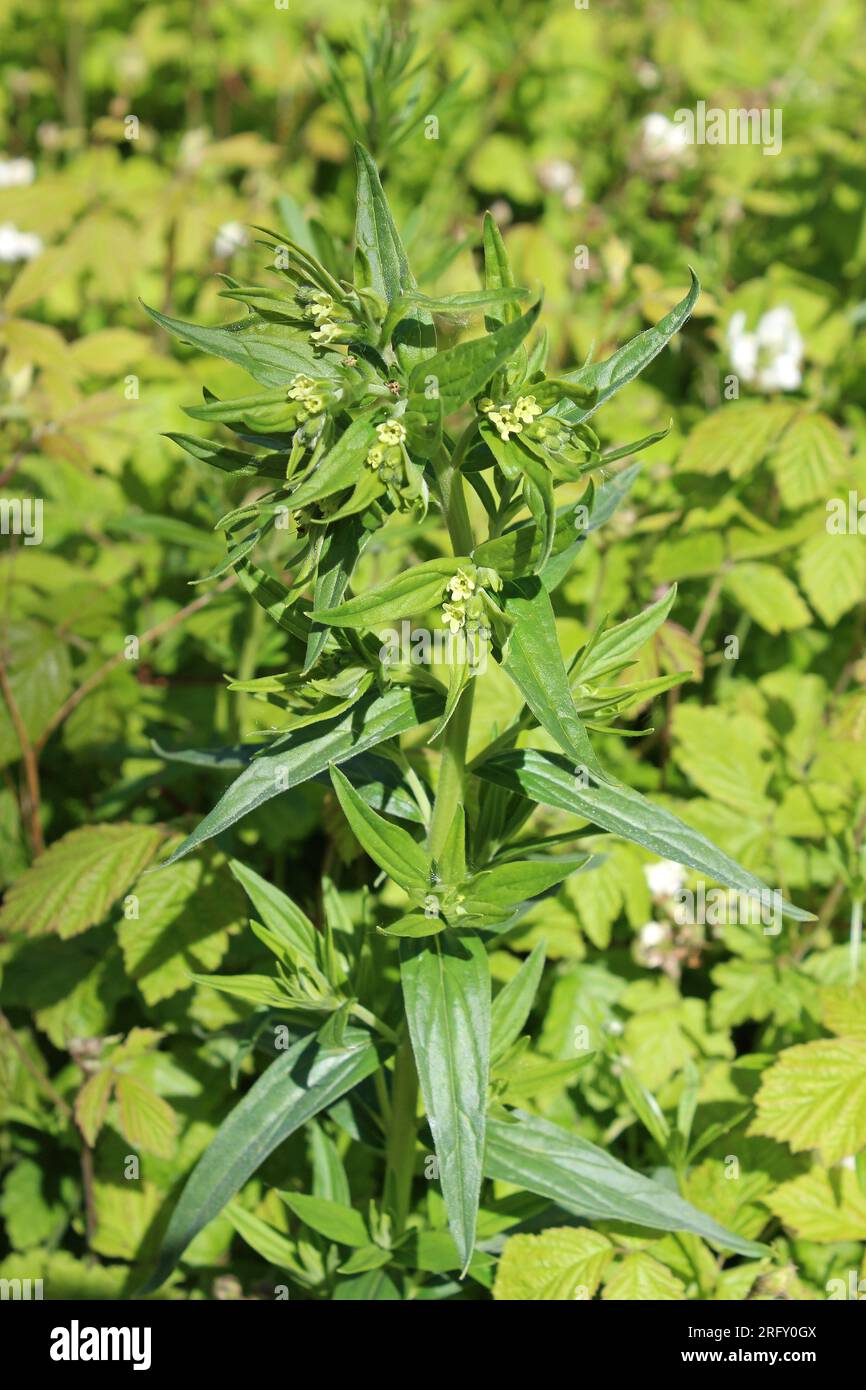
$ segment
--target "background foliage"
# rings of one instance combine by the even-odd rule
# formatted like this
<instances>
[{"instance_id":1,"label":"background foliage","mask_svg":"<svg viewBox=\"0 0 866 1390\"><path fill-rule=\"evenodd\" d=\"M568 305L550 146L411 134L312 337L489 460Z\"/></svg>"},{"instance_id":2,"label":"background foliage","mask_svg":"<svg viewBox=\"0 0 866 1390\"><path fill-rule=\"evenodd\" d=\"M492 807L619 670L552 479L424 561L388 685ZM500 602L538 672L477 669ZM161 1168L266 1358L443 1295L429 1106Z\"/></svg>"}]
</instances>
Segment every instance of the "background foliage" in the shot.
<instances>
[{"instance_id":1,"label":"background foliage","mask_svg":"<svg viewBox=\"0 0 866 1390\"><path fill-rule=\"evenodd\" d=\"M491 961L500 985L541 938L549 960L513 1102L604 1144L643 1170L666 1166L665 1127L686 1123L705 1144L685 1179L689 1199L735 1232L771 1242L769 1257L726 1265L705 1246L613 1228L543 1230L499 1193L478 1230L484 1247L463 1285L434 1251L408 1288L418 1296L567 1299L583 1288L607 1298L825 1297L827 1280L866 1270L866 1001L859 945L866 796L865 537L827 532L827 500L866 494L866 248L862 17L856 3L592 5L457 1L392 10L418 34L414 51L389 40L379 5L338 0L280 10L251 2L128 5L85 0L49 11L1 0L0 152L36 165L0 192L0 250L15 232L39 239L39 254L0 255L0 496L44 498L44 544L1 538L0 830L2 1007L4 1277L44 1275L56 1293L113 1298L136 1287L160 1242L169 1202L251 1072L249 1005L191 977L270 970L227 856L233 848L319 920L332 911L372 924L387 905L365 890L365 864L324 785L289 791L243 822L228 843L149 878L141 876L213 803L227 776L171 763L156 748L221 746L280 726L280 705L226 686L282 669L280 642L259 608L229 582L189 588L223 553L211 519L244 499L244 486L188 461L159 433L188 426L180 407L201 391L243 395L243 371L175 345L140 311L139 299L197 323L232 320L217 273L251 279L257 255L249 223L298 228L303 214L339 246L352 234L354 137L375 154L423 290L445 293L475 284L481 212L492 206L521 283L546 285L544 317L556 363L603 357L682 298L693 263L705 288L687 331L603 413L606 447L643 436L672 419L614 520L593 536L557 600L561 646L572 652L604 616L616 623L679 583L676 606L642 657L638 676L689 670L688 683L627 717L640 739L603 739L607 762L817 916L770 936L743 926L680 928L672 919L670 874L646 875L651 856L627 846L532 910ZM190 1248L167 1297L268 1296L293 1268L292 1296L370 1297L276 1189L322 1194L344 1163L357 1208L376 1195L370 1157L332 1113L312 1135L294 1136ZM644 118L696 104L782 108L785 146L777 159L752 146L658 149ZM788 309L802 344L795 389L770 391L732 359L731 319ZM513 715L516 697L491 673L481 696L493 726ZM605 1028L606 1048L578 1071L570 1067L579 1027ZM389 576L402 552L392 536L363 560L370 582ZM425 1216L444 1231L442 1200L430 1182ZM546 811L534 823L551 833L572 822ZM140 1153L141 1180L124 1179L124 1156ZM130 894L152 903L136 920L124 908ZM340 893L338 908L318 892L321 873ZM377 1296L399 1296L389 1275ZM725 390L739 365L739 397Z\"/></svg>"}]
</instances>

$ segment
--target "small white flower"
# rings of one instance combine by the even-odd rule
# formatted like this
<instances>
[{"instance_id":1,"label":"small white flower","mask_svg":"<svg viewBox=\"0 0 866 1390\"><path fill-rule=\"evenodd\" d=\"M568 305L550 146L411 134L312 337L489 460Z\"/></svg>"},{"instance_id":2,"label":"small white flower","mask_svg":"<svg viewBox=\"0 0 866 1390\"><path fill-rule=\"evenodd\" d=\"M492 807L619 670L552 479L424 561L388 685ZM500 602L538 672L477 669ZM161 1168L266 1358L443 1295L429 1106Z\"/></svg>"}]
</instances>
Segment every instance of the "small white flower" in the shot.
<instances>
[{"instance_id":1,"label":"small white flower","mask_svg":"<svg viewBox=\"0 0 866 1390\"><path fill-rule=\"evenodd\" d=\"M686 877L686 871L682 865L670 860L662 860L656 863L644 865L644 874L651 894L656 897L671 897L681 890Z\"/></svg>"},{"instance_id":2,"label":"small white flower","mask_svg":"<svg viewBox=\"0 0 866 1390\"><path fill-rule=\"evenodd\" d=\"M35 180L35 166L32 160L28 158L23 157L9 160L0 160L0 189L29 186Z\"/></svg>"},{"instance_id":3,"label":"small white flower","mask_svg":"<svg viewBox=\"0 0 866 1390\"><path fill-rule=\"evenodd\" d=\"M376 433L381 444L388 446L395 446L400 445L406 440L407 434L405 426L401 422L391 419L376 425Z\"/></svg>"},{"instance_id":4,"label":"small white flower","mask_svg":"<svg viewBox=\"0 0 866 1390\"><path fill-rule=\"evenodd\" d=\"M11 263L22 260L31 260L40 254L43 248L43 243L40 237L35 234L21 232L12 222L0 223L0 263Z\"/></svg>"},{"instance_id":5,"label":"small white flower","mask_svg":"<svg viewBox=\"0 0 866 1390\"><path fill-rule=\"evenodd\" d=\"M575 180L576 172L573 166L566 160L553 158L545 161L538 166L537 171L538 182L545 189L552 192L563 192L571 186Z\"/></svg>"},{"instance_id":6,"label":"small white flower","mask_svg":"<svg viewBox=\"0 0 866 1390\"><path fill-rule=\"evenodd\" d=\"M801 384L804 343L792 311L788 306L782 305L765 313L759 320L754 333L747 332L745 312L739 311L732 316L727 329L727 340L730 362L736 373L747 383L767 392L790 391L797 390Z\"/></svg>"},{"instance_id":7,"label":"small white flower","mask_svg":"<svg viewBox=\"0 0 866 1390\"><path fill-rule=\"evenodd\" d=\"M684 124L675 123L662 113L651 113L642 120L640 130L640 146L643 157L650 163L664 163L679 160L686 152L689 143L687 130Z\"/></svg>"},{"instance_id":8,"label":"small white flower","mask_svg":"<svg viewBox=\"0 0 866 1390\"><path fill-rule=\"evenodd\" d=\"M534 418L542 414L542 407L538 405L534 395L520 396L514 407L514 417L523 423L531 424Z\"/></svg>"},{"instance_id":9,"label":"small white flower","mask_svg":"<svg viewBox=\"0 0 866 1390\"><path fill-rule=\"evenodd\" d=\"M642 948L649 949L659 946L668 939L669 931L664 925L654 921L649 921L639 931L639 940Z\"/></svg>"},{"instance_id":10,"label":"small white flower","mask_svg":"<svg viewBox=\"0 0 866 1390\"><path fill-rule=\"evenodd\" d=\"M476 587L476 581L474 577L468 574L463 569L458 569L457 573L449 580L447 586L452 602L461 603L471 597Z\"/></svg>"},{"instance_id":11,"label":"small white flower","mask_svg":"<svg viewBox=\"0 0 866 1390\"><path fill-rule=\"evenodd\" d=\"M228 259L237 251L248 245L248 237L245 227L240 222L230 221L220 226L213 243L213 254L220 259Z\"/></svg>"}]
</instances>

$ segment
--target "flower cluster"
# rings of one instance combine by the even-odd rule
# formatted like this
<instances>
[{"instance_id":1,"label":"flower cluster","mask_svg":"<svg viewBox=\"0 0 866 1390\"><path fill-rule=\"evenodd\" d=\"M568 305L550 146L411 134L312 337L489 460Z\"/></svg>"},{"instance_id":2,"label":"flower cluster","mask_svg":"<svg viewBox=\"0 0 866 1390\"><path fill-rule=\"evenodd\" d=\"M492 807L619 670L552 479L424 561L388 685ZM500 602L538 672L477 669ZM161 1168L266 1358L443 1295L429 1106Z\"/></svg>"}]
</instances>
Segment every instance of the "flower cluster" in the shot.
<instances>
[{"instance_id":1,"label":"flower cluster","mask_svg":"<svg viewBox=\"0 0 866 1390\"><path fill-rule=\"evenodd\" d=\"M531 425L543 412L534 395L520 396L513 405L507 402L498 405L489 398L483 398L479 403L479 410L486 415L496 429L501 439L507 442L511 434L518 434L522 432L525 425Z\"/></svg>"},{"instance_id":2,"label":"flower cluster","mask_svg":"<svg viewBox=\"0 0 866 1390\"><path fill-rule=\"evenodd\" d=\"M315 328L311 335L311 341L321 346L329 345L338 342L346 342L352 335L354 326L342 306L326 291L315 289L311 286L303 286L298 293L298 298L303 305L303 316L315 323Z\"/></svg>"},{"instance_id":3,"label":"flower cluster","mask_svg":"<svg viewBox=\"0 0 866 1390\"><path fill-rule=\"evenodd\" d=\"M445 585L446 596L442 604L442 614L445 625L453 635L466 630L484 639L490 636L489 616L493 610L498 616L499 611L491 596L502 588L502 581L494 570L485 567L477 568L472 566L468 568L459 568Z\"/></svg>"},{"instance_id":4,"label":"flower cluster","mask_svg":"<svg viewBox=\"0 0 866 1390\"><path fill-rule=\"evenodd\" d=\"M327 408L330 394L328 382L316 381L303 374L296 374L286 393L290 399L299 403L296 418L300 421L322 414Z\"/></svg>"}]
</instances>

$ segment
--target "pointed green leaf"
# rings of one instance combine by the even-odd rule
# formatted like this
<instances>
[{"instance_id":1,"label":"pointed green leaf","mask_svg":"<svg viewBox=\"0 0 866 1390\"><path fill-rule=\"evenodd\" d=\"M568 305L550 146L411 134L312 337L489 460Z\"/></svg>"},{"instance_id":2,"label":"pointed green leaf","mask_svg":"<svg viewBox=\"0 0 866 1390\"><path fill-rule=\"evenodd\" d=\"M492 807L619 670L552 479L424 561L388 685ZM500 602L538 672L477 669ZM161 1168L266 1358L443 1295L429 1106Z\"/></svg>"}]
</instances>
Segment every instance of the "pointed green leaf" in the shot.
<instances>
[{"instance_id":1,"label":"pointed green leaf","mask_svg":"<svg viewBox=\"0 0 866 1390\"><path fill-rule=\"evenodd\" d=\"M491 1019L491 1062L496 1062L518 1038L529 1016L541 979L545 961L545 947L543 941L539 941L514 977L506 983L493 1000Z\"/></svg>"},{"instance_id":2,"label":"pointed green leaf","mask_svg":"<svg viewBox=\"0 0 866 1390\"><path fill-rule=\"evenodd\" d=\"M339 802L353 832L361 845L379 867L408 892L416 894L426 886L429 871L426 853L407 831L385 819L364 802L345 776L334 765L331 769L331 779Z\"/></svg>"},{"instance_id":3,"label":"pointed green leaf","mask_svg":"<svg viewBox=\"0 0 866 1390\"><path fill-rule=\"evenodd\" d=\"M517 1111L506 1119L491 1116L488 1122L488 1139L485 1163L486 1175L518 1186L542 1196L575 1215L596 1220L622 1221L665 1231L688 1231L740 1254L752 1256L765 1254L765 1247L726 1230L667 1187L632 1170L599 1147L543 1119Z\"/></svg>"},{"instance_id":4,"label":"pointed green leaf","mask_svg":"<svg viewBox=\"0 0 866 1390\"><path fill-rule=\"evenodd\" d=\"M672 859L706 874L710 879L749 895L772 894L769 887L734 861L699 832L686 825L669 811L650 802L638 792L620 784L612 785L584 786L569 763L557 755L529 749L499 752L475 768L477 775L509 790L519 792L530 800L570 812L612 833L649 849L663 858ZM783 902L782 909L786 915L797 920L813 920L812 914Z\"/></svg>"},{"instance_id":5,"label":"pointed green leaf","mask_svg":"<svg viewBox=\"0 0 866 1390\"><path fill-rule=\"evenodd\" d=\"M189 1243L221 1210L275 1148L313 1116L332 1104L380 1066L378 1053L365 1032L354 1030L346 1035L347 1047L338 1053L323 1050L315 1038L303 1037L272 1063L229 1114L188 1179L166 1230L158 1267L148 1285L148 1292L160 1286L179 1260Z\"/></svg>"},{"instance_id":6,"label":"pointed green leaf","mask_svg":"<svg viewBox=\"0 0 866 1390\"><path fill-rule=\"evenodd\" d=\"M288 949L292 955L318 975L320 965L319 945L320 938L313 924L296 904L284 893L238 860L229 860L229 867L234 877L246 893L264 924Z\"/></svg>"},{"instance_id":7,"label":"pointed green leaf","mask_svg":"<svg viewBox=\"0 0 866 1390\"><path fill-rule=\"evenodd\" d=\"M336 378L339 370L338 359L323 353L316 354L305 333L282 322L269 320L254 312L233 324L215 328L191 324L172 318L144 305L146 312L169 333L207 353L226 359L241 366L260 384L267 387L281 387L294 375L301 373L317 378Z\"/></svg>"},{"instance_id":8,"label":"pointed green leaf","mask_svg":"<svg viewBox=\"0 0 866 1390\"><path fill-rule=\"evenodd\" d=\"M409 729L435 718L441 708L441 699L432 692L393 688L382 697L370 692L344 713L334 718L282 735L249 764L167 862L174 862L233 824L281 792L303 783L326 771L330 763L342 763Z\"/></svg>"},{"instance_id":9,"label":"pointed green leaf","mask_svg":"<svg viewBox=\"0 0 866 1390\"><path fill-rule=\"evenodd\" d=\"M694 271L690 267L691 285L687 295L653 327L642 332L603 362L591 364L565 375L565 379L598 391L595 405L585 410L562 404L553 412L577 423L593 414L605 401L640 374L684 325L690 316L700 293L700 282Z\"/></svg>"},{"instance_id":10,"label":"pointed green leaf","mask_svg":"<svg viewBox=\"0 0 866 1390\"><path fill-rule=\"evenodd\" d=\"M449 930L428 941L401 945L401 976L408 1025L425 1105L438 1159L440 1181L451 1230L464 1270L473 1252L482 1173L488 1083L491 992L487 953L481 938L474 932Z\"/></svg>"},{"instance_id":11,"label":"pointed green leaf","mask_svg":"<svg viewBox=\"0 0 866 1390\"><path fill-rule=\"evenodd\" d=\"M549 595L537 577L514 582L505 604L507 614L515 620L503 666L522 694L535 718L572 760L575 768L582 767L600 781L611 782L611 777L602 767L592 747L585 727L577 711L558 641L554 613Z\"/></svg>"},{"instance_id":12,"label":"pointed green leaf","mask_svg":"<svg viewBox=\"0 0 866 1390\"><path fill-rule=\"evenodd\" d=\"M508 360L538 319L541 307L540 300L519 318L486 336L462 342L419 363L410 375L408 408L423 410L425 392L432 381L438 391L444 416L448 416L481 392L494 373Z\"/></svg>"},{"instance_id":13,"label":"pointed green leaf","mask_svg":"<svg viewBox=\"0 0 866 1390\"><path fill-rule=\"evenodd\" d=\"M364 1247L370 1244L370 1235L362 1216L349 1205L315 1196L279 1191L280 1197L289 1208L306 1225L329 1240L352 1247Z\"/></svg>"},{"instance_id":14,"label":"pointed green leaf","mask_svg":"<svg viewBox=\"0 0 866 1390\"><path fill-rule=\"evenodd\" d=\"M441 557L412 567L400 573L392 579L349 600L338 607L312 611L312 620L336 626L364 629L371 629L386 623L424 613L444 598L446 581L462 566L470 563L467 557Z\"/></svg>"}]
</instances>

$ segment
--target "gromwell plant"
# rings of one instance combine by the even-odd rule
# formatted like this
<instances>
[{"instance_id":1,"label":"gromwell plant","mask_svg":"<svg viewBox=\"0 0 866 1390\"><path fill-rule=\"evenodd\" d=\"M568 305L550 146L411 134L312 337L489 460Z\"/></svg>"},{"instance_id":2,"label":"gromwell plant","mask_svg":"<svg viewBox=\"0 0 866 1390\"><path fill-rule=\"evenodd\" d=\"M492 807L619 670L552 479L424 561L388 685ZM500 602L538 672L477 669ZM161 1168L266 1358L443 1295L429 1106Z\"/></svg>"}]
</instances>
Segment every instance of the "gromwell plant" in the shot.
<instances>
[{"instance_id":1,"label":"gromwell plant","mask_svg":"<svg viewBox=\"0 0 866 1390\"><path fill-rule=\"evenodd\" d=\"M371 887L384 883L401 908L354 920L329 880L320 929L297 902L236 859L232 871L250 898L253 930L275 958L272 976L200 975L200 980L255 1004L248 1054L271 1057L216 1133L181 1192L164 1237L157 1287L180 1260L193 1237L226 1207L242 1236L313 1296L331 1293L341 1279L354 1279L358 1297L410 1297L427 1282L454 1276L490 1283L491 1237L530 1216L538 1228L563 1214L702 1237L723 1252L754 1256L765 1248L720 1227L667 1184L630 1168L604 1149L514 1104L509 1087L525 1047L523 1035L545 967L540 944L492 998L489 960L528 904L582 871L590 857L575 846L584 831L534 834L527 824L538 806L565 811L598 836L622 837L741 893L758 896L770 890L693 828L622 783L600 760L591 735L610 730L631 701L667 688L679 677L630 685L623 674L674 604L674 592L618 626L597 630L569 662L558 642L551 594L579 564L588 533L605 524L633 480L636 465L611 476L609 465L651 446L664 431L606 453L589 420L611 395L639 375L689 317L700 289L695 276L683 301L607 360L548 375L539 299L515 284L497 225L483 220L483 287L437 298L419 292L371 157L357 146L357 213L352 274L278 232L259 231L270 250L278 283L272 287L226 282L224 294L247 309L238 323L200 328L150 311L168 331L205 351L243 365L259 389L234 401L209 394L187 413L232 431L231 443L179 433L173 439L194 457L251 483L250 498L219 521L228 548L211 581L232 572L282 633L286 671L238 684L248 694L266 691L286 712L285 724L269 740L216 754L192 753L202 763L238 766L238 776L172 858L191 854L276 796L311 780L330 781L346 825L372 862ZM367 1211L354 1204L339 1152L320 1126L311 1125L316 1189L280 1190L299 1228L314 1245L295 1244L232 1199L287 1137L325 1114L370 1152L378 1175ZM381 549L389 525L423 540L423 555L447 532L447 552L417 559L420 541L397 560L396 575L371 588L356 584L356 567L372 541ZM488 657L514 682L521 710L504 729L473 699ZM410 659L386 639L423 616L445 662ZM436 316L483 316L483 332L441 349L436 346ZM444 1220L420 1199L432 1144ZM688 1170L689 1132L669 1137L671 1169ZM436 759L409 758L401 737L422 730ZM468 762L472 718L491 733ZM502 1203L492 1181L529 1196Z\"/></svg>"}]
</instances>

